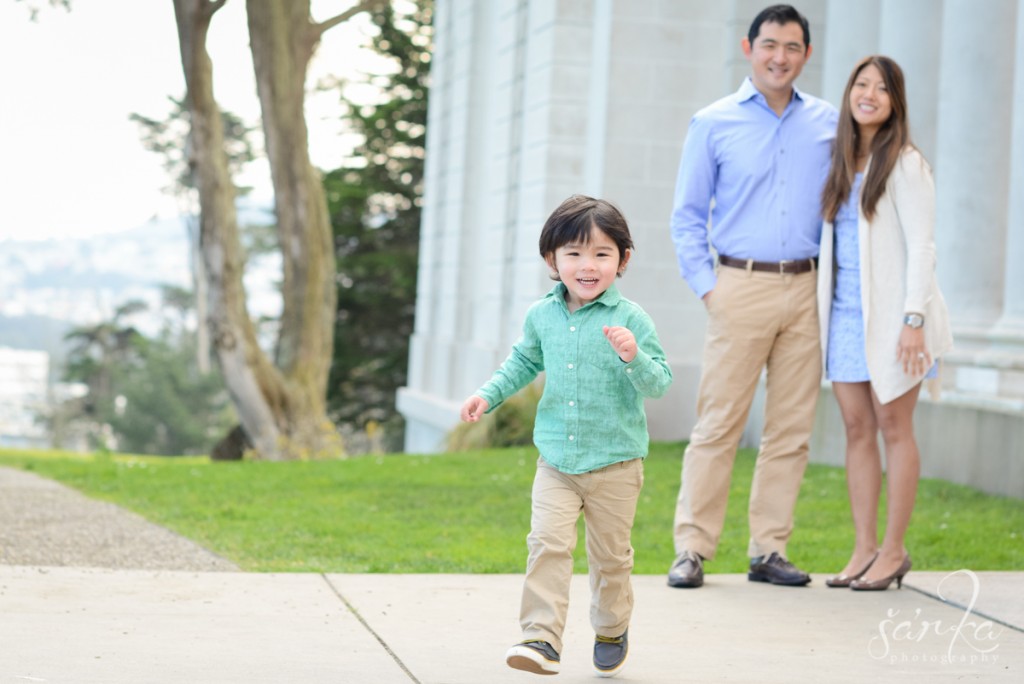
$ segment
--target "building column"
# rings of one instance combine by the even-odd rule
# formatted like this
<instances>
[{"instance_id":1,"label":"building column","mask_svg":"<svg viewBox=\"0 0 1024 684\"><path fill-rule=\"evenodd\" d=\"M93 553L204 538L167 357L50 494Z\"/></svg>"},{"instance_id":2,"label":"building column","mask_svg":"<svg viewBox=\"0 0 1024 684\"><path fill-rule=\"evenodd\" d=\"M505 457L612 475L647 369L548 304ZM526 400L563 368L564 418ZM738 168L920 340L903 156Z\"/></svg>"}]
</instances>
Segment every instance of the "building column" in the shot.
<instances>
[{"instance_id":1,"label":"building column","mask_svg":"<svg viewBox=\"0 0 1024 684\"><path fill-rule=\"evenodd\" d=\"M1009 187L1018 190L1010 193L1008 211L1005 267L1006 275L1004 291L1004 311L998 327L1000 332L1012 335L1019 342L1024 341L1024 266L1024 210L1024 194L1020 190L1024 185L1024 0L1018 0L1017 14L1014 94L1011 117L1013 121Z\"/></svg>"},{"instance_id":2,"label":"building column","mask_svg":"<svg viewBox=\"0 0 1024 684\"><path fill-rule=\"evenodd\" d=\"M823 64L823 83L822 98L839 107L846 83L853 68L861 59L878 51L879 31L879 0L864 0L860 2L850 2L846 0L828 0L826 10L826 25L823 43L825 51L819 55ZM812 47L815 40L812 34Z\"/></svg>"},{"instance_id":3,"label":"building column","mask_svg":"<svg viewBox=\"0 0 1024 684\"><path fill-rule=\"evenodd\" d=\"M938 39L942 31L942 0L881 0L880 14L879 53L893 58L902 68L905 76L911 139L929 161L935 160L937 107L939 92L939 82L934 76L936 66L940 61L940 45Z\"/></svg>"},{"instance_id":4,"label":"building column","mask_svg":"<svg viewBox=\"0 0 1024 684\"><path fill-rule=\"evenodd\" d=\"M937 176L936 235L939 279L948 303L955 330L969 336L990 329L1002 313L1005 281L1004 262L1009 187L1012 92L1017 0L945 0L942 34L936 160Z\"/></svg>"}]
</instances>

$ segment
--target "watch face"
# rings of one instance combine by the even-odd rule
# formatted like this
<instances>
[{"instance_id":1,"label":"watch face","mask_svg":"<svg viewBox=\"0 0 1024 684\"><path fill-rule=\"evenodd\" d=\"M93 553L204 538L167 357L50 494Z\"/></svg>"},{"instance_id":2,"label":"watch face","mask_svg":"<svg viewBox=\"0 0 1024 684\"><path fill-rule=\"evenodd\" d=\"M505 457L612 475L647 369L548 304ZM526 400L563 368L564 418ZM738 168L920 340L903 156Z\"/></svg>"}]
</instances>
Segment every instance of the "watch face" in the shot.
<instances>
[{"instance_id":1,"label":"watch face","mask_svg":"<svg viewBox=\"0 0 1024 684\"><path fill-rule=\"evenodd\" d=\"M905 318L905 324L912 328L919 328L923 326L924 318L919 314L908 314Z\"/></svg>"}]
</instances>

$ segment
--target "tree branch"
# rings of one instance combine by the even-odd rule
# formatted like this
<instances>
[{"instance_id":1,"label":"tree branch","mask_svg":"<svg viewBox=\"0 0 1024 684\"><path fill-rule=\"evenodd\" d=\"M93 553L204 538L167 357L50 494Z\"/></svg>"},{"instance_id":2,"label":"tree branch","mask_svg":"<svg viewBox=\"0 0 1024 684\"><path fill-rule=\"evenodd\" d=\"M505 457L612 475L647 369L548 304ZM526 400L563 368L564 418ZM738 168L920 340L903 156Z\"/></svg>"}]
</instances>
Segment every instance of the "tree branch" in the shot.
<instances>
[{"instance_id":1,"label":"tree branch","mask_svg":"<svg viewBox=\"0 0 1024 684\"><path fill-rule=\"evenodd\" d=\"M366 11L382 8L387 3L383 0L363 0L356 5L338 15L317 24L314 24L312 28L314 41L318 41L321 35L331 28L350 19L357 14Z\"/></svg>"},{"instance_id":2,"label":"tree branch","mask_svg":"<svg viewBox=\"0 0 1024 684\"><path fill-rule=\"evenodd\" d=\"M211 0L207 6L207 16L211 17L219 10L224 6L227 0Z\"/></svg>"}]
</instances>

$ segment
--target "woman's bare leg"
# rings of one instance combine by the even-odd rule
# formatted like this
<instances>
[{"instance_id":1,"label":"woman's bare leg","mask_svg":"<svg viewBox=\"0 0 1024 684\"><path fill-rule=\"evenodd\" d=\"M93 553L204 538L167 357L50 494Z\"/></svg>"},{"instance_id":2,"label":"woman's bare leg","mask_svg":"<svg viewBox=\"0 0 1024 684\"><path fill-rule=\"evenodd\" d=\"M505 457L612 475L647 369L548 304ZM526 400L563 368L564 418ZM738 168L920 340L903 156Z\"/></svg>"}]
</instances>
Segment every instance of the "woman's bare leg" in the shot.
<instances>
[{"instance_id":1,"label":"woman's bare leg","mask_svg":"<svg viewBox=\"0 0 1024 684\"><path fill-rule=\"evenodd\" d=\"M862 571L878 551L877 520L881 483L881 457L878 445L878 423L876 419L872 392L868 382L852 383L833 382L833 389L844 422L846 438L846 476L852 516L855 532L855 545L851 556L841 575L854 575Z\"/></svg>"},{"instance_id":2,"label":"woman's bare leg","mask_svg":"<svg viewBox=\"0 0 1024 684\"><path fill-rule=\"evenodd\" d=\"M887 489L887 518L885 535L879 551L879 556L865 578L871 580L884 578L896 572L906 556L905 539L915 502L920 470L920 458L913 428L913 415L920 389L919 385L886 405L879 404L876 396L872 393L874 408L885 446Z\"/></svg>"}]
</instances>

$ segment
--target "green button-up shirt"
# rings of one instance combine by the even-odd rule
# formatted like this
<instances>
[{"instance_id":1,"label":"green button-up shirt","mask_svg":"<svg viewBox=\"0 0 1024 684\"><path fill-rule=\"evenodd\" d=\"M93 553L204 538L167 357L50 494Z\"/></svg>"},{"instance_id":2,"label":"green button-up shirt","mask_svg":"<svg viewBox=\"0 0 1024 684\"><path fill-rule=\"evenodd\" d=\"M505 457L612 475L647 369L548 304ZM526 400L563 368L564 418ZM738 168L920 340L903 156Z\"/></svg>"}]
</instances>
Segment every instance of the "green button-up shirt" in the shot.
<instances>
[{"instance_id":1,"label":"green button-up shirt","mask_svg":"<svg viewBox=\"0 0 1024 684\"><path fill-rule=\"evenodd\" d=\"M643 398L663 396L673 379L651 318L639 305L621 296L614 284L594 301L570 314L565 301L566 286L559 282L551 292L528 309L521 337L504 363L476 394L489 402L489 412L533 380L542 371L547 372L543 394L538 406L533 439L543 459L562 472L578 475L619 462L647 456L649 441ZM636 336L638 350L635 358L628 364L622 361L604 335L603 326L625 326Z\"/></svg>"}]
</instances>

